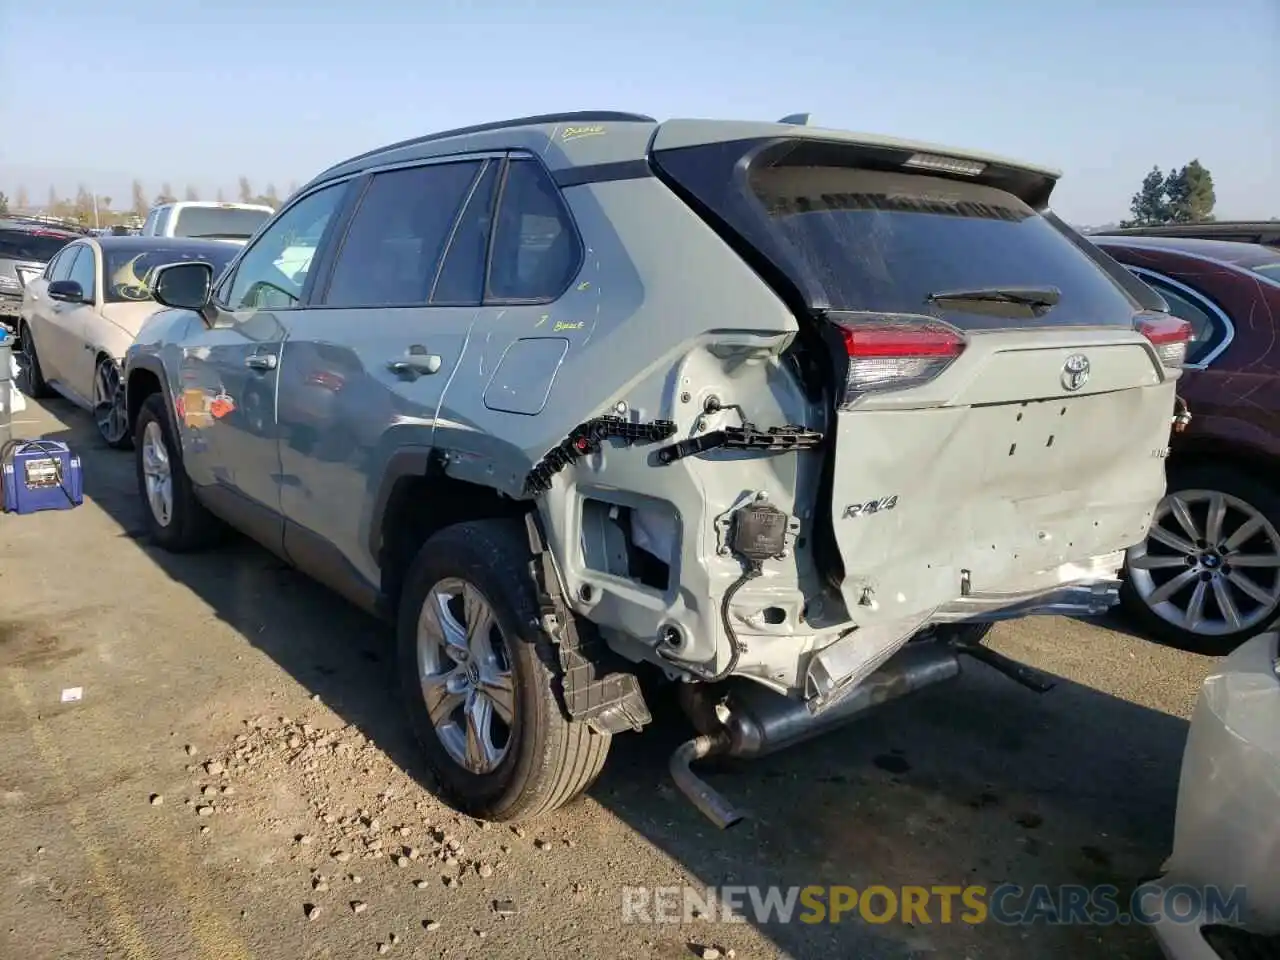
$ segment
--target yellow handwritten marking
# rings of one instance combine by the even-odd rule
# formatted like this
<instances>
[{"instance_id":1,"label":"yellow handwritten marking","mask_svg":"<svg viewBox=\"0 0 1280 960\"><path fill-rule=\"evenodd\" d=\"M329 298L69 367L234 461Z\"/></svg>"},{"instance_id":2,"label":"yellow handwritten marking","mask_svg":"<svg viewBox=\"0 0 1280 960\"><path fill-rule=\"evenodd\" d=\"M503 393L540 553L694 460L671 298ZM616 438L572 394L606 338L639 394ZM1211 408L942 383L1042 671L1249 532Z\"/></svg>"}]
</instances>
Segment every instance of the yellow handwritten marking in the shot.
<instances>
[{"instance_id":1,"label":"yellow handwritten marking","mask_svg":"<svg viewBox=\"0 0 1280 960\"><path fill-rule=\"evenodd\" d=\"M564 141L583 138L589 136L602 135L606 133L605 126L594 125L592 126L571 126L565 127L561 133L561 140Z\"/></svg>"},{"instance_id":2,"label":"yellow handwritten marking","mask_svg":"<svg viewBox=\"0 0 1280 960\"><path fill-rule=\"evenodd\" d=\"M589 281L583 281L575 288L579 291L586 291L591 285Z\"/></svg>"},{"instance_id":3,"label":"yellow handwritten marking","mask_svg":"<svg viewBox=\"0 0 1280 960\"><path fill-rule=\"evenodd\" d=\"M553 332L572 330L582 330L585 325L583 321L572 323L561 321L557 321L553 328Z\"/></svg>"},{"instance_id":4,"label":"yellow handwritten marking","mask_svg":"<svg viewBox=\"0 0 1280 960\"><path fill-rule=\"evenodd\" d=\"M149 960L153 955L147 947L136 920L127 907L120 878L109 869L107 858L89 827L89 820L84 804L76 799L68 803L72 833L85 854L97 886L101 890L119 943L129 960ZM251 960L248 950L225 925L222 919L207 906L211 899L171 856L165 856L163 845L152 852L152 863L177 890L191 911L192 934L199 948L199 955L207 960ZM45 724L39 720L33 701L18 673L11 669L5 673L18 702L26 714L39 755L52 773L62 793L70 797L76 796L65 762Z\"/></svg>"},{"instance_id":5,"label":"yellow handwritten marking","mask_svg":"<svg viewBox=\"0 0 1280 960\"><path fill-rule=\"evenodd\" d=\"M549 318L549 314L542 314L538 320L535 324L535 328L543 325Z\"/></svg>"}]
</instances>

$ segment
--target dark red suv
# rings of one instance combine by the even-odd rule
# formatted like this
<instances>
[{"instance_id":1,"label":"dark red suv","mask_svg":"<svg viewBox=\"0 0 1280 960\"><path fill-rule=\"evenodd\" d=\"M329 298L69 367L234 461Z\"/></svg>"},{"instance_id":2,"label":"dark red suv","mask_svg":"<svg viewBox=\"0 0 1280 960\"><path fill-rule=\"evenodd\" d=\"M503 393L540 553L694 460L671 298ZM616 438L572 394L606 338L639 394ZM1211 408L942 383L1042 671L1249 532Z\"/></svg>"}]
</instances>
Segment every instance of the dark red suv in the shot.
<instances>
[{"instance_id":1,"label":"dark red suv","mask_svg":"<svg viewBox=\"0 0 1280 960\"><path fill-rule=\"evenodd\" d=\"M1093 241L1163 296L1172 313L1192 323L1193 336L1179 392L1193 414L1188 428L1171 439L1167 494L1158 508L1147 541L1129 550L1123 598L1127 607L1152 635L1186 648L1220 654L1280 619L1280 249L1262 245L1178 237L1090 236Z\"/></svg>"}]
</instances>

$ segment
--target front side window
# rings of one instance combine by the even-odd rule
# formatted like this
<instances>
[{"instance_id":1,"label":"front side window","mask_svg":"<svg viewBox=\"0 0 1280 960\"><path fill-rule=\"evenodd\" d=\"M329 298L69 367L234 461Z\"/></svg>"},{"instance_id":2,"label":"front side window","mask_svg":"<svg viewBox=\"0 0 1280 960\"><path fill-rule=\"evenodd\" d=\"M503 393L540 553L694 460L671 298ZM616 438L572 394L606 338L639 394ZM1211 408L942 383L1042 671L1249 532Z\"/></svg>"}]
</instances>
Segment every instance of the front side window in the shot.
<instances>
[{"instance_id":1,"label":"front side window","mask_svg":"<svg viewBox=\"0 0 1280 960\"><path fill-rule=\"evenodd\" d=\"M579 240L573 223L554 183L538 163L530 158L510 161L502 190L493 240L486 301L509 302L550 301L560 296L578 271L581 260Z\"/></svg>"},{"instance_id":2,"label":"front side window","mask_svg":"<svg viewBox=\"0 0 1280 960\"><path fill-rule=\"evenodd\" d=\"M247 248L220 294L225 306L232 310L257 309L288 309L296 306L301 297L316 251L339 208L347 187L346 182L325 187L306 196L285 211Z\"/></svg>"},{"instance_id":3,"label":"front side window","mask_svg":"<svg viewBox=\"0 0 1280 960\"><path fill-rule=\"evenodd\" d=\"M94 251L86 245L81 245L71 269L68 279L80 284L85 300L93 300L96 296L96 259Z\"/></svg>"},{"instance_id":4,"label":"front side window","mask_svg":"<svg viewBox=\"0 0 1280 960\"><path fill-rule=\"evenodd\" d=\"M351 308L426 305L459 214L486 163L479 160L433 164L374 174L355 214L337 255L324 302L328 306Z\"/></svg>"}]
</instances>

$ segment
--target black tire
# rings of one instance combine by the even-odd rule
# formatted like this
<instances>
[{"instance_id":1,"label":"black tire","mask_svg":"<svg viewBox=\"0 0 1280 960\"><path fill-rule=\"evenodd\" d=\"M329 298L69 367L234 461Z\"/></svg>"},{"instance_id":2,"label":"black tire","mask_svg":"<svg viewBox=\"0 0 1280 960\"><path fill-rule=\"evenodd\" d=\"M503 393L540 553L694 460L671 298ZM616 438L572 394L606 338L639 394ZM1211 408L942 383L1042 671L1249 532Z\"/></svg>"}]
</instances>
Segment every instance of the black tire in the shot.
<instances>
[{"instance_id":1,"label":"black tire","mask_svg":"<svg viewBox=\"0 0 1280 960\"><path fill-rule=\"evenodd\" d=\"M401 688L415 734L444 797L467 815L494 821L527 820L549 812L571 801L589 787L603 767L612 739L564 716L558 695L558 660L553 645L540 628L529 566L531 555L522 521L483 520L461 523L437 533L423 545L406 578L399 609L397 629L398 663ZM421 688L417 636L420 611L437 583L456 578L478 590L487 600L503 638L516 693L514 719L509 730L505 755L490 773L472 773L449 755L428 715Z\"/></svg>"},{"instance_id":2,"label":"black tire","mask_svg":"<svg viewBox=\"0 0 1280 960\"><path fill-rule=\"evenodd\" d=\"M113 439L109 434L107 428L101 421L99 410L95 407L93 413L100 437L107 447L118 450L127 450L133 448L133 435L127 424L127 410L125 406L123 378L117 363L108 356L103 356L98 359L95 371L95 386L101 374L102 368L107 365L114 369L119 395L117 399L120 435Z\"/></svg>"},{"instance_id":3,"label":"black tire","mask_svg":"<svg viewBox=\"0 0 1280 960\"><path fill-rule=\"evenodd\" d=\"M1280 600L1267 607L1259 604L1260 618L1245 628L1231 632L1203 633L1172 622L1150 606L1135 584L1130 563L1140 551L1142 545L1131 549L1126 557L1121 594L1122 608L1137 628L1147 636L1176 648L1212 656L1225 655L1246 640L1271 628L1280 617ZM1193 461L1169 466L1167 477L1167 495L1196 490L1218 492L1243 502L1270 524L1273 530L1280 531L1280 495L1274 487L1232 465ZM1212 609L1219 610L1215 598ZM1273 585L1280 587L1280 578Z\"/></svg>"},{"instance_id":4,"label":"black tire","mask_svg":"<svg viewBox=\"0 0 1280 960\"><path fill-rule=\"evenodd\" d=\"M22 323L19 329L19 343L22 353L25 358L25 366L26 394L33 399L47 399L55 396L54 392L45 379L41 368L36 349L36 345L29 328L26 324Z\"/></svg>"},{"instance_id":5,"label":"black tire","mask_svg":"<svg viewBox=\"0 0 1280 960\"><path fill-rule=\"evenodd\" d=\"M157 392L147 397L142 406L134 428L135 461L137 480L144 518L152 541L167 551L174 553L194 552L215 543L221 530L221 524L197 499L182 462L181 448L177 440L169 410L161 393ZM144 459L147 455L146 435L151 424L158 426L169 464L172 495L172 511L167 523L162 522L148 499Z\"/></svg>"}]
</instances>

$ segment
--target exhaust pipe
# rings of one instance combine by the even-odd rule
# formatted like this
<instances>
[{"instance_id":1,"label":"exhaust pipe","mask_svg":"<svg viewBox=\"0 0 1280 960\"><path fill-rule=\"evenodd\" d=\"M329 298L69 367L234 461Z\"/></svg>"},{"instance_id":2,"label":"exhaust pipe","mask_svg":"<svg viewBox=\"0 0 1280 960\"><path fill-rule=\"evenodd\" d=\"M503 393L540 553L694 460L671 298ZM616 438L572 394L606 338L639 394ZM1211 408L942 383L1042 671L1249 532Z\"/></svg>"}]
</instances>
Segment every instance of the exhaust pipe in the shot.
<instances>
[{"instance_id":1,"label":"exhaust pipe","mask_svg":"<svg viewBox=\"0 0 1280 960\"><path fill-rule=\"evenodd\" d=\"M726 829L741 821L742 817L736 810L721 794L691 771L690 764L694 761L725 753L730 745L728 735L722 731L713 735L701 735L686 742L673 753L669 763L670 773L677 786L692 803L720 829Z\"/></svg>"},{"instance_id":2,"label":"exhaust pipe","mask_svg":"<svg viewBox=\"0 0 1280 960\"><path fill-rule=\"evenodd\" d=\"M713 822L723 829L741 819L731 804L689 769L690 762L717 754L746 760L765 756L842 726L867 709L959 675L959 657L951 646L936 642L908 643L890 660L826 710L814 715L805 702L781 695L753 681L737 678L716 686L684 685L680 689L682 704L701 735L679 747L669 762L677 787Z\"/></svg>"}]
</instances>

